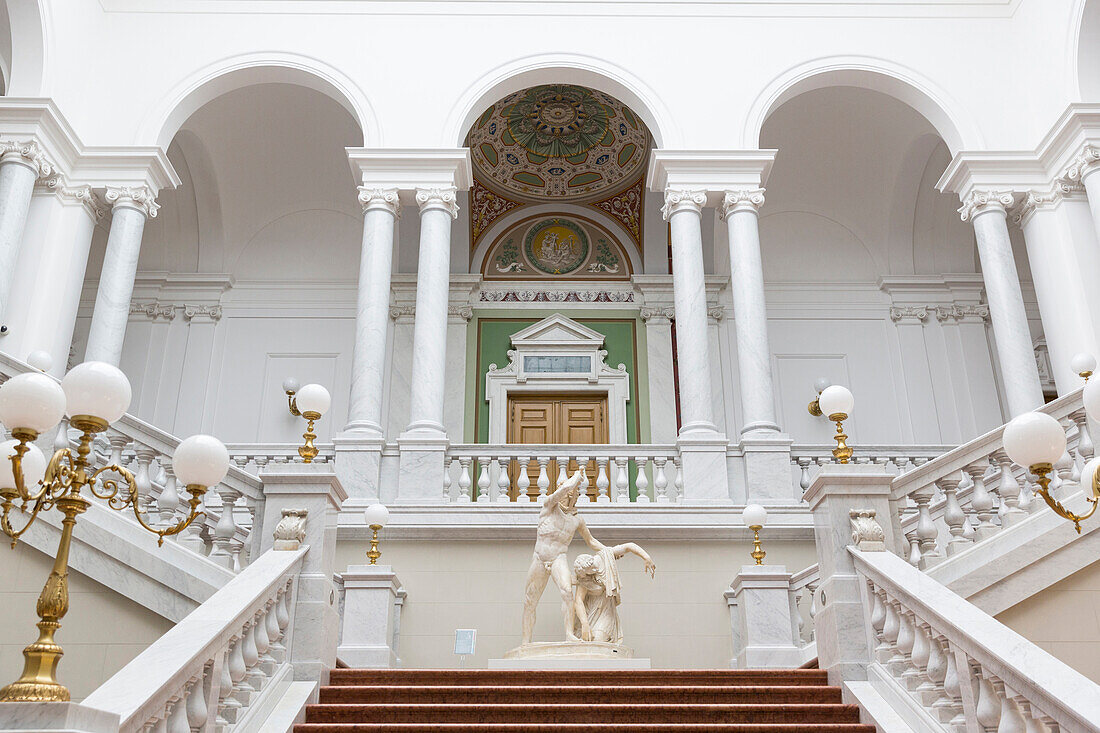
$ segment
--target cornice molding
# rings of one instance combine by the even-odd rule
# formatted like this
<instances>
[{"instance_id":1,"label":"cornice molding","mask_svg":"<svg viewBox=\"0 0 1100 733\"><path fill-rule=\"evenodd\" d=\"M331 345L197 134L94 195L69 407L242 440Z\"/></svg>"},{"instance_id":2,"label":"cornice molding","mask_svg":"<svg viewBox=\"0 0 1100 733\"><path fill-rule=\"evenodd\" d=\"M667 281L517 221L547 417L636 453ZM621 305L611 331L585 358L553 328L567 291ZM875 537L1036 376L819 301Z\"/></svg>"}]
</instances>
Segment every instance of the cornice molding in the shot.
<instances>
[{"instance_id":1,"label":"cornice molding","mask_svg":"<svg viewBox=\"0 0 1100 733\"><path fill-rule=\"evenodd\" d=\"M386 210L395 218L400 217L401 207L398 189L394 188L387 188L358 186L358 200L364 212L375 210Z\"/></svg>"},{"instance_id":2,"label":"cornice molding","mask_svg":"<svg viewBox=\"0 0 1100 733\"><path fill-rule=\"evenodd\" d=\"M64 177L58 172L46 178L40 179L36 184L35 189L36 193L52 194L65 203L83 205L95 222L101 221L106 214L106 209L102 200L97 196L89 185L67 185Z\"/></svg>"},{"instance_id":3,"label":"cornice molding","mask_svg":"<svg viewBox=\"0 0 1100 733\"><path fill-rule=\"evenodd\" d=\"M651 191L660 192L675 189L701 191L708 195L710 205L718 206L726 190L750 189L763 187L771 170L777 150L678 150L656 149L651 152L650 162L647 174L647 184Z\"/></svg>"},{"instance_id":4,"label":"cornice molding","mask_svg":"<svg viewBox=\"0 0 1100 733\"><path fill-rule=\"evenodd\" d=\"M459 211L457 203L457 189L453 186L442 186L444 187L416 188L415 199L421 214L436 209L444 211L451 215L452 219L457 219Z\"/></svg>"},{"instance_id":5,"label":"cornice molding","mask_svg":"<svg viewBox=\"0 0 1100 733\"><path fill-rule=\"evenodd\" d=\"M765 189L759 187L725 191L718 212L721 219L725 220L732 214L739 211L750 211L757 214L765 202Z\"/></svg>"},{"instance_id":6,"label":"cornice molding","mask_svg":"<svg viewBox=\"0 0 1100 733\"><path fill-rule=\"evenodd\" d=\"M453 187L459 190L468 190L474 181L469 150L465 148L414 149L410 148L350 148L346 149L353 177L366 188L395 188L403 192L411 192L421 188L436 188Z\"/></svg>"},{"instance_id":7,"label":"cornice molding","mask_svg":"<svg viewBox=\"0 0 1100 733\"><path fill-rule=\"evenodd\" d=\"M146 186L107 186L104 198L112 207L112 211L121 207L133 208L143 212L147 218L155 218L160 207L156 202L153 190Z\"/></svg>"},{"instance_id":8,"label":"cornice molding","mask_svg":"<svg viewBox=\"0 0 1100 733\"><path fill-rule=\"evenodd\" d=\"M1034 213L1038 210L1057 208L1064 200L1079 199L1085 195L1085 190L1083 184L1067 179L1060 179L1049 189L1044 191L1030 190L1024 192L1017 203L1010 209L1009 213L1014 223L1022 227L1026 225Z\"/></svg>"},{"instance_id":9,"label":"cornice molding","mask_svg":"<svg viewBox=\"0 0 1100 733\"><path fill-rule=\"evenodd\" d=\"M675 214L684 211L690 211L700 215L707 202L707 195L705 191L701 190L673 189L669 188L664 191L664 204L661 209L662 216L666 222Z\"/></svg>"},{"instance_id":10,"label":"cornice molding","mask_svg":"<svg viewBox=\"0 0 1100 733\"><path fill-rule=\"evenodd\" d=\"M961 207L957 210L963 222L970 221L981 214L998 210L1003 214L1012 206L1015 199L1013 192L1008 190L972 190L963 201Z\"/></svg>"},{"instance_id":11,"label":"cornice molding","mask_svg":"<svg viewBox=\"0 0 1100 733\"><path fill-rule=\"evenodd\" d=\"M988 322L990 315L988 305L983 303L964 303L956 302L951 304L891 306L888 311L890 320L899 325L922 325L927 321L930 314L935 316L936 320L942 324L949 322Z\"/></svg>"}]
</instances>

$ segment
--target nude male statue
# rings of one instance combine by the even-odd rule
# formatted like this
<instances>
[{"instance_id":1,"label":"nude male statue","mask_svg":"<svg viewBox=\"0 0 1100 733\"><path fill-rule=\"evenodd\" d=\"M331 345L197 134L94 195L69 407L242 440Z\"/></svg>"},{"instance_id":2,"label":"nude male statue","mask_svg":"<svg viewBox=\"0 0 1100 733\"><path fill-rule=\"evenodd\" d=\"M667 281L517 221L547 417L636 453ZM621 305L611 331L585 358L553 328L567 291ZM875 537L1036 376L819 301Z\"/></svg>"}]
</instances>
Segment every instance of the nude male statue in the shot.
<instances>
[{"instance_id":1,"label":"nude male statue","mask_svg":"<svg viewBox=\"0 0 1100 733\"><path fill-rule=\"evenodd\" d=\"M576 509L580 485L584 477L583 470L577 470L574 474L546 498L540 513L535 547L531 565L527 575L522 623L522 645L531 643L536 615L536 607L549 579L553 578L561 594L563 619L567 640L581 641L574 631L575 616L572 571L566 552L577 530L592 550L598 552L606 547L594 539Z\"/></svg>"}]
</instances>

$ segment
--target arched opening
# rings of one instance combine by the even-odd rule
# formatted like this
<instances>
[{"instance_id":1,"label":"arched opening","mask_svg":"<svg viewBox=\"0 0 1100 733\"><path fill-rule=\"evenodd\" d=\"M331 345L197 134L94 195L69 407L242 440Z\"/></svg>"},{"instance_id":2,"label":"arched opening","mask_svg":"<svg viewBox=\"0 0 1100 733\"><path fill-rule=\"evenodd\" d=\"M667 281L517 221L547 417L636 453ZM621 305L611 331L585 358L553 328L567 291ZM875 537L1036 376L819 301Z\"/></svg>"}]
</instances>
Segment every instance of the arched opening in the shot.
<instances>
[{"instance_id":1,"label":"arched opening","mask_svg":"<svg viewBox=\"0 0 1100 733\"><path fill-rule=\"evenodd\" d=\"M1003 422L982 296L982 282L972 228L958 218L958 197L937 191L934 185L951 159L950 145L928 117L894 96L867 88L818 85L779 104L762 125L759 145L779 151L767 185L767 201L760 224L764 267L770 302L797 302L790 319L772 319L777 394L803 394L818 376L853 387L870 409L853 418L850 429L886 441L944 444L967 440ZM803 404L783 404L780 421L798 442L827 442L828 426L807 414ZM1017 266L1024 281L1031 279L1022 245L1017 248Z\"/></svg>"},{"instance_id":2,"label":"arched opening","mask_svg":"<svg viewBox=\"0 0 1100 733\"><path fill-rule=\"evenodd\" d=\"M1082 12L1077 40L1077 75L1080 100L1086 102L1094 102L1100 99L1100 3L1095 0L1086 0Z\"/></svg>"},{"instance_id":3,"label":"arched opening","mask_svg":"<svg viewBox=\"0 0 1100 733\"><path fill-rule=\"evenodd\" d=\"M5 96L40 96L46 71L46 56L47 50L45 10L39 0L14 1L8 0L0 4L0 89Z\"/></svg>"},{"instance_id":4,"label":"arched opening","mask_svg":"<svg viewBox=\"0 0 1100 733\"><path fill-rule=\"evenodd\" d=\"M160 213L146 224L121 367L136 376L133 410L142 417L183 435L201 429L237 442L296 440L301 430L286 408L280 385L289 376L330 386L334 399L331 417L319 425L322 437L342 423L350 372L353 320L332 317L343 308L353 312L363 219L344 149L362 142L363 133L350 111L327 94L301 84L265 83L236 88L211 98L181 121L167 145L168 156L183 182L178 189L159 192ZM89 283L98 279L107 234L104 228L94 245L88 273Z\"/></svg>"}]
</instances>

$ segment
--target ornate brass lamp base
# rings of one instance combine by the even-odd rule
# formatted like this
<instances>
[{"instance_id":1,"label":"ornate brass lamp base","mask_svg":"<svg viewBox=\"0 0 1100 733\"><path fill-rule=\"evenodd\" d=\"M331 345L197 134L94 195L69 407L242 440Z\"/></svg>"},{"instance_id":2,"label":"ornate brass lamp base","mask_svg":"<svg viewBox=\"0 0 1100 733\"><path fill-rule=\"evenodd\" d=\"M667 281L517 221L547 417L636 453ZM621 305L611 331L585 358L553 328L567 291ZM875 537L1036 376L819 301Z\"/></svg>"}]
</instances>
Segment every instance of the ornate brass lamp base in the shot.
<instances>
[{"instance_id":1,"label":"ornate brass lamp base","mask_svg":"<svg viewBox=\"0 0 1100 733\"><path fill-rule=\"evenodd\" d=\"M829 419L835 422L837 427L834 439L837 443L837 447L833 449L832 454L837 461L842 464L847 464L852 457L854 453L853 449L847 445L846 441L848 437L844 432L843 427L843 420L847 418L847 414L838 413L829 416Z\"/></svg>"},{"instance_id":2,"label":"ornate brass lamp base","mask_svg":"<svg viewBox=\"0 0 1100 733\"><path fill-rule=\"evenodd\" d=\"M318 436L313 432L315 421L321 418L320 413L307 411L300 414L308 421L307 430L303 435L305 441L303 446L298 448L298 453L302 458L304 463L312 463L313 459L319 454L319 450L314 446L314 441Z\"/></svg>"},{"instance_id":3,"label":"ornate brass lamp base","mask_svg":"<svg viewBox=\"0 0 1100 733\"><path fill-rule=\"evenodd\" d=\"M371 547L366 554L369 559L369 565L376 565L381 555L379 548L378 531L382 529L382 525L378 524L369 525L372 531Z\"/></svg>"},{"instance_id":4,"label":"ornate brass lamp base","mask_svg":"<svg viewBox=\"0 0 1100 733\"><path fill-rule=\"evenodd\" d=\"M750 554L754 560L755 564L759 566L763 564L763 560L766 554L762 547L759 535L762 525L753 525L748 528L753 531L754 535L753 542L754 543L753 550Z\"/></svg>"}]
</instances>

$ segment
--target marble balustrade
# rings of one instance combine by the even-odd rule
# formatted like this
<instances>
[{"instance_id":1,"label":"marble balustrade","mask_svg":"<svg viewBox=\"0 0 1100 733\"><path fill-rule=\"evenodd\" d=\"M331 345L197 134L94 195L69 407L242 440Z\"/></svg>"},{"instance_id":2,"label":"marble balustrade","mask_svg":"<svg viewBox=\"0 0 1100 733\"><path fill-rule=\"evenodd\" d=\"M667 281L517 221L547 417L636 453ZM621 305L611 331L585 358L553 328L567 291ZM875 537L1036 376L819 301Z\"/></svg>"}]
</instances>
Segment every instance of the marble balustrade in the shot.
<instances>
[{"instance_id":1,"label":"marble balustrade","mask_svg":"<svg viewBox=\"0 0 1100 733\"><path fill-rule=\"evenodd\" d=\"M119 715L121 733L155 730L170 733L228 733L249 722L251 711L261 710L264 694L281 695L279 683L290 675L292 595L308 546L293 550L270 550L83 700L83 706Z\"/></svg>"},{"instance_id":2,"label":"marble balustrade","mask_svg":"<svg viewBox=\"0 0 1100 733\"><path fill-rule=\"evenodd\" d=\"M1003 426L899 475L892 481L891 498L897 510L899 546L893 549L915 566L925 570L1025 519L1034 512L1049 511L1041 499L1033 494L1035 484L1024 467L1013 465L1003 449ZM1051 487L1058 496L1064 498L1077 490L1083 465L1093 456L1095 450L1082 402L1081 389L1052 401L1039 410L1057 419L1067 431L1068 449L1055 467Z\"/></svg>"},{"instance_id":3,"label":"marble balustrade","mask_svg":"<svg viewBox=\"0 0 1100 733\"><path fill-rule=\"evenodd\" d=\"M683 499L682 467L678 449L672 445L517 445L463 444L451 446L446 453L444 478L439 498L444 503L507 503L514 492L520 503L541 502L558 482L564 480L566 468L571 463L589 466L589 474L595 475L595 503L642 503L677 504ZM589 503L590 479L586 476L580 503ZM558 475L549 476L554 463ZM519 465L529 467L527 471L518 470ZM537 490L538 498L531 496Z\"/></svg>"},{"instance_id":4,"label":"marble balustrade","mask_svg":"<svg viewBox=\"0 0 1100 733\"><path fill-rule=\"evenodd\" d=\"M869 464L882 465L890 472L900 475L919 467L952 449L953 445L875 445L853 444L856 453L852 460L855 464ZM791 463L794 479L804 493L822 466L836 461L831 452L836 444L805 445L796 443L791 450Z\"/></svg>"},{"instance_id":5,"label":"marble balustrade","mask_svg":"<svg viewBox=\"0 0 1100 733\"><path fill-rule=\"evenodd\" d=\"M914 729L958 732L977 730L1027 733L1093 731L1100 716L1100 697L1097 685L920 571L889 552L865 552L849 547L863 591L866 628L870 629L872 649L868 676L889 703Z\"/></svg>"}]
</instances>

